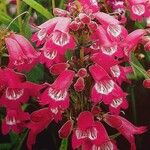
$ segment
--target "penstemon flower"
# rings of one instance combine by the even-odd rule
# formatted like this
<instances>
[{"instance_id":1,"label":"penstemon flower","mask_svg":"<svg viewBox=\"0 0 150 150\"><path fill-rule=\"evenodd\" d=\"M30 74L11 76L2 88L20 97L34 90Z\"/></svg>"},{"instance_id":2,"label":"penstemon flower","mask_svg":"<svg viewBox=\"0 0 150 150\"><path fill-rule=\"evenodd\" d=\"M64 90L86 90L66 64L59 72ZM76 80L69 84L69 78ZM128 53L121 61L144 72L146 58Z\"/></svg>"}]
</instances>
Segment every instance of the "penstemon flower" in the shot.
<instances>
[{"instance_id":1,"label":"penstemon flower","mask_svg":"<svg viewBox=\"0 0 150 150\"><path fill-rule=\"evenodd\" d=\"M131 13L131 17L134 21L135 20L141 21L143 18L144 17L149 17L149 4L148 0L138 0L140 1L136 0L128 0L130 12Z\"/></svg>"},{"instance_id":2,"label":"penstemon flower","mask_svg":"<svg viewBox=\"0 0 150 150\"><path fill-rule=\"evenodd\" d=\"M2 133L5 135L12 131L20 134L25 128L29 131L27 139L27 149L32 150L36 141L36 137L43 131L53 122L62 125L58 132L60 139L71 139L71 149L94 150L118 150L117 141L109 135L108 128L114 128L126 138L131 145L131 150L136 150L134 135L143 133L147 131L147 127L137 127L121 116L121 112L125 112L128 107L127 93L124 85L132 84L131 79L138 70L137 77L140 72L145 79L143 82L143 87L150 88L150 79L149 72L144 70L137 62L138 50L142 50L142 45L148 52L150 48L149 29L129 29L128 22L132 21L142 21L142 19L148 19L150 10L150 5L148 0L129 0L125 1L119 0L108 0L103 2L95 0L70 0L66 6L66 10L58 8L53 9L54 18L50 19L38 26L36 32L31 36L31 41L37 44L35 49L28 40L22 35L11 32L3 37L2 46L7 49L8 57L5 65L0 67L0 107L6 108L6 113L2 118ZM26 105L31 107L34 106L33 109L26 109ZM136 58L132 61L134 53ZM126 14L129 10L130 15Z\"/></svg>"},{"instance_id":3,"label":"penstemon flower","mask_svg":"<svg viewBox=\"0 0 150 150\"><path fill-rule=\"evenodd\" d=\"M9 56L9 63L8 67L10 68L14 68L18 70L19 71L29 71L37 64L37 60L39 55L35 50L27 39L21 35L16 34L12 33L11 35L6 38L5 39L6 46L8 50Z\"/></svg>"}]
</instances>

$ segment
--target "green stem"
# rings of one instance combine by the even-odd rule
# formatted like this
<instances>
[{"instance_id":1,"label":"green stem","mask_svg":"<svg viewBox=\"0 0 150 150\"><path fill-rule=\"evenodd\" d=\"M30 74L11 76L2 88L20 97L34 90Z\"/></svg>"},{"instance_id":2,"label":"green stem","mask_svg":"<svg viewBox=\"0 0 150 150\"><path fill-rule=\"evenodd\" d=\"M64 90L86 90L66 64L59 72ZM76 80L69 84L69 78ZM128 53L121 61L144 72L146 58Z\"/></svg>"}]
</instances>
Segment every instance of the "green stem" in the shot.
<instances>
[{"instance_id":1,"label":"green stem","mask_svg":"<svg viewBox=\"0 0 150 150\"><path fill-rule=\"evenodd\" d=\"M61 0L59 4L59 8L63 8L64 4L64 0Z\"/></svg>"},{"instance_id":2,"label":"green stem","mask_svg":"<svg viewBox=\"0 0 150 150\"><path fill-rule=\"evenodd\" d=\"M9 28L13 22L21 16L28 13L29 15L29 12L27 11L24 12L14 18L9 24L6 29L10 29Z\"/></svg>"},{"instance_id":3,"label":"green stem","mask_svg":"<svg viewBox=\"0 0 150 150\"><path fill-rule=\"evenodd\" d=\"M21 140L16 148L16 150L21 150L22 149L22 145L28 133L28 130L26 130L24 134L21 139Z\"/></svg>"},{"instance_id":4,"label":"green stem","mask_svg":"<svg viewBox=\"0 0 150 150\"><path fill-rule=\"evenodd\" d=\"M55 0L52 0L52 9L56 8L55 7Z\"/></svg>"},{"instance_id":5,"label":"green stem","mask_svg":"<svg viewBox=\"0 0 150 150\"><path fill-rule=\"evenodd\" d=\"M67 150L68 146L68 139L62 139L61 144L59 150Z\"/></svg>"},{"instance_id":6,"label":"green stem","mask_svg":"<svg viewBox=\"0 0 150 150\"><path fill-rule=\"evenodd\" d=\"M121 135L121 133L117 133L108 137L110 137L110 139L114 139Z\"/></svg>"},{"instance_id":7,"label":"green stem","mask_svg":"<svg viewBox=\"0 0 150 150\"><path fill-rule=\"evenodd\" d=\"M16 0L17 6L17 16L19 16L20 15L21 11L21 0ZM23 32L22 23L22 18L20 16L18 19L18 21L20 32L21 34Z\"/></svg>"}]
</instances>

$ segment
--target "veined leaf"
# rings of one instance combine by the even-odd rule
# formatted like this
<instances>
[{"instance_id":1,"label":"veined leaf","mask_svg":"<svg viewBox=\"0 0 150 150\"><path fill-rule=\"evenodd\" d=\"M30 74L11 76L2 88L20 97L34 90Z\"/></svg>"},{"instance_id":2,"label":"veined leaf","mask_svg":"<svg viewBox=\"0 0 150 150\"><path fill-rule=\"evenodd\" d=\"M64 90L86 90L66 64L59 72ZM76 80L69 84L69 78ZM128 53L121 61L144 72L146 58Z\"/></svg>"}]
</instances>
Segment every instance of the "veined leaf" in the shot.
<instances>
[{"instance_id":1,"label":"veined leaf","mask_svg":"<svg viewBox=\"0 0 150 150\"><path fill-rule=\"evenodd\" d=\"M134 73L134 75L135 75L137 79L145 78L149 78L149 76L142 65L141 64L135 56L133 52L131 55L131 62L130 63L133 69Z\"/></svg>"},{"instance_id":2,"label":"veined leaf","mask_svg":"<svg viewBox=\"0 0 150 150\"><path fill-rule=\"evenodd\" d=\"M38 3L34 0L23 0L24 2L34 9L42 15L48 19L52 18L53 16L51 13L40 4Z\"/></svg>"},{"instance_id":3,"label":"veined leaf","mask_svg":"<svg viewBox=\"0 0 150 150\"><path fill-rule=\"evenodd\" d=\"M68 146L68 139L62 139L61 143L60 148L59 150L67 150Z\"/></svg>"}]
</instances>

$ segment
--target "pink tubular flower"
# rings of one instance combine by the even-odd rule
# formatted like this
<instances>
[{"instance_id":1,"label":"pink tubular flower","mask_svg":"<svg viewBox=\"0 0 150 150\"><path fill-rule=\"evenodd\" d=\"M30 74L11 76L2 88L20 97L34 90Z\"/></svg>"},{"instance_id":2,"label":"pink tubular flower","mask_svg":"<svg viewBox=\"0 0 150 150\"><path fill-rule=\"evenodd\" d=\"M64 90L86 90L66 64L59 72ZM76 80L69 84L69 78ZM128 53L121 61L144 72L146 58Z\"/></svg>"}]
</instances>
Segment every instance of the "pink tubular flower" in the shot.
<instances>
[{"instance_id":1,"label":"pink tubular flower","mask_svg":"<svg viewBox=\"0 0 150 150\"><path fill-rule=\"evenodd\" d=\"M39 62L43 64L46 64L47 67L49 67L55 63L58 63L62 61L63 58L64 60L64 55L67 49L72 49L75 47L75 43L73 38L69 34L69 28L71 20L70 18L66 17L56 17L55 20L50 20L47 22L46 22L40 26L41 30L38 32L40 32L45 29L46 30L45 33L42 33L46 36L45 38L44 45L42 49L41 50L41 54L39 58ZM50 27L47 25L51 24L52 22L52 24ZM41 40L40 39L37 38L37 41ZM35 35L37 34L36 32ZM33 38L34 40L34 35Z\"/></svg>"},{"instance_id":2,"label":"pink tubular flower","mask_svg":"<svg viewBox=\"0 0 150 150\"><path fill-rule=\"evenodd\" d=\"M114 90L114 94L110 97L112 98L108 97L105 97L104 103L107 105L109 105L109 110L111 114L114 114L119 115L122 108L123 109L127 109L128 107L128 103L126 99L127 94L122 91L121 88L119 88L116 90L116 94Z\"/></svg>"},{"instance_id":3,"label":"pink tubular flower","mask_svg":"<svg viewBox=\"0 0 150 150\"><path fill-rule=\"evenodd\" d=\"M146 31L142 29L138 29L132 32L127 36L125 40L121 45L121 47L123 47L124 52L125 56L129 57L130 56L130 52L134 49L132 48L135 48L142 38L146 33ZM132 40L132 44L131 42Z\"/></svg>"},{"instance_id":4,"label":"pink tubular flower","mask_svg":"<svg viewBox=\"0 0 150 150\"><path fill-rule=\"evenodd\" d=\"M129 4L130 14L131 12L131 18L134 20L142 21L143 17L149 17L150 15L149 14L149 10L150 6L149 5L149 1L147 0L128 0Z\"/></svg>"},{"instance_id":5,"label":"pink tubular flower","mask_svg":"<svg viewBox=\"0 0 150 150\"><path fill-rule=\"evenodd\" d=\"M37 46L46 42L46 49L48 49L53 48L53 49L57 48L61 54L63 53L64 49L68 46L70 49L73 44L73 40L71 36L70 36L68 32L69 32L69 27L71 20L69 17L57 17L52 19L51 19L39 26L37 27L40 28L40 31L39 31L33 35L32 40L33 41L37 41ZM65 48L64 47L65 45Z\"/></svg>"},{"instance_id":6,"label":"pink tubular flower","mask_svg":"<svg viewBox=\"0 0 150 150\"><path fill-rule=\"evenodd\" d=\"M83 8L86 10L89 9L87 10L92 10L90 11L94 13L100 10L100 8L99 8L97 0L78 0Z\"/></svg>"},{"instance_id":7,"label":"pink tubular flower","mask_svg":"<svg viewBox=\"0 0 150 150\"><path fill-rule=\"evenodd\" d=\"M15 68L19 71L29 71L36 65L38 56L39 56L38 54L26 38L25 38L21 35L16 34L12 33L9 37L5 38L6 47L7 47L9 55L9 63L8 67L11 68Z\"/></svg>"},{"instance_id":8,"label":"pink tubular flower","mask_svg":"<svg viewBox=\"0 0 150 150\"><path fill-rule=\"evenodd\" d=\"M102 26L99 26L97 30L95 31L97 35L97 39L94 40L97 41L99 44L99 48L102 52L103 53L110 56L116 53L117 53L118 48L117 43L110 40L107 35L106 32Z\"/></svg>"},{"instance_id":9,"label":"pink tubular flower","mask_svg":"<svg viewBox=\"0 0 150 150\"><path fill-rule=\"evenodd\" d=\"M124 67L120 65L119 66L119 61L115 60L114 58L104 54L98 53L94 53L96 54L92 55L91 60L99 65L105 69L105 72L106 70L108 74L111 75L112 78L120 85L121 85L123 81L128 82L130 81L127 78L127 73L128 75L131 71L132 73L132 68L130 67ZM107 63L104 61L107 60ZM118 55L122 55L121 53Z\"/></svg>"},{"instance_id":10,"label":"pink tubular flower","mask_svg":"<svg viewBox=\"0 0 150 150\"><path fill-rule=\"evenodd\" d=\"M69 31L69 27L71 20L70 18L62 17L61 16L60 20L59 20L54 28L53 32L50 34L49 39L53 44L54 42L54 44L59 46L62 47L69 43L71 38L68 32Z\"/></svg>"},{"instance_id":11,"label":"pink tubular flower","mask_svg":"<svg viewBox=\"0 0 150 150\"><path fill-rule=\"evenodd\" d=\"M80 148L78 147L82 146L82 150L95 150L96 148L98 149L103 147L106 148L108 147L107 144L108 143L112 144L103 125L100 122L94 121L94 118L91 112L87 111L83 111L85 112L81 112L78 118L77 124L77 128L75 129L74 130L72 137L72 145L73 149ZM85 123L86 121L86 125Z\"/></svg>"},{"instance_id":12,"label":"pink tubular flower","mask_svg":"<svg viewBox=\"0 0 150 150\"><path fill-rule=\"evenodd\" d=\"M30 116L27 112L23 112L20 108L21 107L14 109L8 109L6 110L7 112L5 119L2 122L2 134L6 135L7 134L12 130L13 131L16 133L18 133L18 134L22 132L22 131L25 126L25 122L28 121L29 121L30 117Z\"/></svg>"},{"instance_id":13,"label":"pink tubular flower","mask_svg":"<svg viewBox=\"0 0 150 150\"><path fill-rule=\"evenodd\" d=\"M30 121L26 126L30 129L28 136L27 142L27 146L29 150L33 149L32 148L32 145L35 144L36 136L41 132L52 122L53 118L49 109L48 108L45 108L35 111L31 114Z\"/></svg>"},{"instance_id":14,"label":"pink tubular flower","mask_svg":"<svg viewBox=\"0 0 150 150\"><path fill-rule=\"evenodd\" d=\"M70 65L67 63L56 63L58 64L54 64L54 65L50 67L50 73L52 73L54 75L58 75L69 68Z\"/></svg>"},{"instance_id":15,"label":"pink tubular flower","mask_svg":"<svg viewBox=\"0 0 150 150\"><path fill-rule=\"evenodd\" d=\"M73 78L75 74L74 71L69 70L65 70L67 71L62 72L57 78L54 82L54 83L50 85L49 83L48 86L46 90L40 95L40 103L43 105L47 105L48 103L50 107L54 107L54 108L59 106L63 108L67 108L69 105L69 98L68 91L67 91L69 87L72 82Z\"/></svg>"},{"instance_id":16,"label":"pink tubular flower","mask_svg":"<svg viewBox=\"0 0 150 150\"><path fill-rule=\"evenodd\" d=\"M33 35L31 40L33 41L31 42L37 42L37 46L39 46L43 44L44 44L45 41L47 36L49 35L54 28L60 18L61 17L57 17L52 19L51 19L47 21L39 26L38 27L40 30Z\"/></svg>"},{"instance_id":17,"label":"pink tubular flower","mask_svg":"<svg viewBox=\"0 0 150 150\"><path fill-rule=\"evenodd\" d=\"M0 98L0 105L1 105L7 108L11 107L11 108L15 109L18 104L22 104L27 102L28 101L30 96L37 96L38 92L39 91L41 87L40 86L30 82L26 81L25 76L21 74L17 73L16 73L12 70L7 68L2 70L2 74L0 76L1 80L3 80L3 84L1 81L0 86L4 87L2 96Z\"/></svg>"},{"instance_id":18,"label":"pink tubular flower","mask_svg":"<svg viewBox=\"0 0 150 150\"><path fill-rule=\"evenodd\" d=\"M141 134L147 131L146 127L137 127L135 126L124 118L120 116L114 115L105 114L104 116L104 120L107 124L116 129L130 142L131 146L131 150L136 150L135 140L134 138L134 134Z\"/></svg>"},{"instance_id":19,"label":"pink tubular flower","mask_svg":"<svg viewBox=\"0 0 150 150\"><path fill-rule=\"evenodd\" d=\"M119 21L112 16L111 16L108 14L102 12L98 12L94 14L95 18L101 23L103 27L106 31L109 37L112 41L119 41L123 39L127 36L127 30L122 26L121 26Z\"/></svg>"},{"instance_id":20,"label":"pink tubular flower","mask_svg":"<svg viewBox=\"0 0 150 150\"><path fill-rule=\"evenodd\" d=\"M96 103L97 103L103 100L105 103L106 97L108 101L108 99L112 99L112 98L115 93L119 94L122 90L120 88L112 79L102 67L96 64L92 66L90 66L89 70L91 74L95 81L95 83L92 89L91 94L91 100Z\"/></svg>"}]
</instances>

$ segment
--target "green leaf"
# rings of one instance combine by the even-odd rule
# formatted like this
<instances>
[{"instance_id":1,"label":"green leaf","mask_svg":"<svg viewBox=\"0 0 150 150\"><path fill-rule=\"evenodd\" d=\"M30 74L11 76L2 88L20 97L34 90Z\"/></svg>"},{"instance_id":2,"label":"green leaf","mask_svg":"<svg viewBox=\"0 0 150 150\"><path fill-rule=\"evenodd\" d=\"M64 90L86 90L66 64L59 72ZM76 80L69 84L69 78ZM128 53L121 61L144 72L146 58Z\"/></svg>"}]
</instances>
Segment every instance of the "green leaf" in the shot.
<instances>
[{"instance_id":1,"label":"green leaf","mask_svg":"<svg viewBox=\"0 0 150 150\"><path fill-rule=\"evenodd\" d=\"M136 27L134 28L143 29L146 27L146 22L145 21L141 22L137 22L137 20L134 25Z\"/></svg>"},{"instance_id":2,"label":"green leaf","mask_svg":"<svg viewBox=\"0 0 150 150\"><path fill-rule=\"evenodd\" d=\"M0 7L2 11L6 12L7 11L6 8L6 2L7 4L6 0L0 0Z\"/></svg>"},{"instance_id":3,"label":"green leaf","mask_svg":"<svg viewBox=\"0 0 150 150\"><path fill-rule=\"evenodd\" d=\"M21 134L16 146L15 150L22 150L23 143L28 133L28 130L26 130Z\"/></svg>"},{"instance_id":4,"label":"green leaf","mask_svg":"<svg viewBox=\"0 0 150 150\"><path fill-rule=\"evenodd\" d=\"M134 54L133 52L131 55L131 62L130 63L133 69L135 77L137 78L135 79L148 78L149 78L149 76L142 65L141 64L138 60Z\"/></svg>"},{"instance_id":5,"label":"green leaf","mask_svg":"<svg viewBox=\"0 0 150 150\"><path fill-rule=\"evenodd\" d=\"M30 71L27 75L27 79L32 82L37 83L38 83L43 80L44 74L44 69L43 65L39 64L37 66Z\"/></svg>"},{"instance_id":6,"label":"green leaf","mask_svg":"<svg viewBox=\"0 0 150 150\"><path fill-rule=\"evenodd\" d=\"M10 150L12 146L11 143L2 143L4 144L0 144L0 150Z\"/></svg>"},{"instance_id":7,"label":"green leaf","mask_svg":"<svg viewBox=\"0 0 150 150\"><path fill-rule=\"evenodd\" d=\"M68 146L68 139L62 139L61 143L60 148L59 150L67 150Z\"/></svg>"},{"instance_id":8,"label":"green leaf","mask_svg":"<svg viewBox=\"0 0 150 150\"><path fill-rule=\"evenodd\" d=\"M71 50L68 49L65 54L66 61L67 60L71 60L72 56L72 54Z\"/></svg>"},{"instance_id":9,"label":"green leaf","mask_svg":"<svg viewBox=\"0 0 150 150\"><path fill-rule=\"evenodd\" d=\"M7 27L8 25L13 19L5 13L4 12L0 10L0 21L1 23L6 25ZM17 31L19 30L17 23L13 22L11 25L12 28L16 30L14 31L18 30Z\"/></svg>"},{"instance_id":10,"label":"green leaf","mask_svg":"<svg viewBox=\"0 0 150 150\"><path fill-rule=\"evenodd\" d=\"M34 0L23 0L24 2L34 9L46 18L48 19L53 18L53 15L46 9L40 4L38 3Z\"/></svg>"},{"instance_id":11,"label":"green leaf","mask_svg":"<svg viewBox=\"0 0 150 150\"><path fill-rule=\"evenodd\" d=\"M32 35L32 33L29 21L30 21L30 16L32 8L30 7L28 11L29 13L30 14L26 14L23 20L24 27L23 30L23 35L28 39L30 39Z\"/></svg>"},{"instance_id":12,"label":"green leaf","mask_svg":"<svg viewBox=\"0 0 150 150\"><path fill-rule=\"evenodd\" d=\"M28 133L28 130L24 130L21 134L17 135L16 133L12 132L8 135L10 135L11 142L11 146L12 148L10 149L17 150L21 150L22 148L23 143Z\"/></svg>"},{"instance_id":13,"label":"green leaf","mask_svg":"<svg viewBox=\"0 0 150 150\"><path fill-rule=\"evenodd\" d=\"M16 144L16 143L18 139L19 135L15 134L17 133L11 132L9 134L11 142L13 145Z\"/></svg>"},{"instance_id":14,"label":"green leaf","mask_svg":"<svg viewBox=\"0 0 150 150\"><path fill-rule=\"evenodd\" d=\"M149 62L150 62L150 52L148 51L144 51L144 53L146 57L146 61Z\"/></svg>"}]
</instances>

